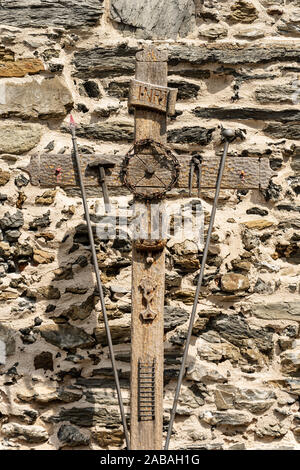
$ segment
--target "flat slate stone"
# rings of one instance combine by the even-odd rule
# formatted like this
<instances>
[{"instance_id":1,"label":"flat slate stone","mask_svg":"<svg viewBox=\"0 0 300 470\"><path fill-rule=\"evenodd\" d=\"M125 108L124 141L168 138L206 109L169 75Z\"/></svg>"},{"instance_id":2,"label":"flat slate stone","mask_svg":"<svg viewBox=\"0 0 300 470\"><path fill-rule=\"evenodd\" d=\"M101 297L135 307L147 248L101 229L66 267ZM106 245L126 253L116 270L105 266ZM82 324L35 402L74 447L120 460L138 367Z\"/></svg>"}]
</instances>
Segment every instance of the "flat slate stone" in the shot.
<instances>
[{"instance_id":1,"label":"flat slate stone","mask_svg":"<svg viewBox=\"0 0 300 470\"><path fill-rule=\"evenodd\" d=\"M100 122L89 124L82 124L76 128L76 136L81 137L88 139L106 141L132 141L134 136L134 128L132 122L122 122L112 121L110 122ZM68 133L69 132L68 126L62 125L62 131Z\"/></svg>"},{"instance_id":2,"label":"flat slate stone","mask_svg":"<svg viewBox=\"0 0 300 470\"><path fill-rule=\"evenodd\" d=\"M200 65L211 63L217 63L229 65L247 64L267 63L275 61L278 62L300 61L299 48L300 47L271 45L258 47L259 46L248 46L242 47L239 45L228 44L228 48L222 47L213 47L204 45L200 47L191 45L185 46L178 45L169 49L169 64L174 65L183 62Z\"/></svg>"},{"instance_id":3,"label":"flat slate stone","mask_svg":"<svg viewBox=\"0 0 300 470\"><path fill-rule=\"evenodd\" d=\"M92 336L86 333L83 329L67 324L62 324L58 325L54 324L47 324L41 326L39 330L42 336L45 340L51 344L60 348L67 349L71 349L79 347L83 348L91 347L96 343Z\"/></svg>"},{"instance_id":4,"label":"flat slate stone","mask_svg":"<svg viewBox=\"0 0 300 470\"><path fill-rule=\"evenodd\" d=\"M252 314L257 317L261 319L272 320L289 320L300 321L300 301L286 302L265 303L257 304L252 305Z\"/></svg>"},{"instance_id":5,"label":"flat slate stone","mask_svg":"<svg viewBox=\"0 0 300 470\"><path fill-rule=\"evenodd\" d=\"M295 94L297 90L292 84L287 84L285 85L263 85L255 90L255 97L257 101L263 104L273 103L276 104L282 103L295 104Z\"/></svg>"},{"instance_id":6,"label":"flat slate stone","mask_svg":"<svg viewBox=\"0 0 300 470\"><path fill-rule=\"evenodd\" d=\"M168 132L168 141L174 143L197 143L201 145L205 145L209 143L212 138L212 134L215 128L206 128L198 126L185 126L181 128L171 129Z\"/></svg>"},{"instance_id":7,"label":"flat slate stone","mask_svg":"<svg viewBox=\"0 0 300 470\"><path fill-rule=\"evenodd\" d=\"M283 139L300 140L300 123L298 122L292 123L294 122L282 123L274 122L270 122L263 130L265 134L269 135L274 138L279 139Z\"/></svg>"},{"instance_id":8,"label":"flat slate stone","mask_svg":"<svg viewBox=\"0 0 300 470\"><path fill-rule=\"evenodd\" d=\"M267 354L271 352L273 346L272 339L272 334L265 328L255 329L250 327L246 321L243 318L236 315L230 316L222 315L212 319L211 323L213 330L218 332L220 336L240 348L244 345L248 344L248 340L252 341L260 351Z\"/></svg>"},{"instance_id":9,"label":"flat slate stone","mask_svg":"<svg viewBox=\"0 0 300 470\"><path fill-rule=\"evenodd\" d=\"M0 17L0 25L11 25L17 27L25 27L36 28L52 26L63 27L67 29L78 28L85 26L92 26L96 25L103 12L103 0L11 0L1 0Z\"/></svg>"},{"instance_id":10,"label":"flat slate stone","mask_svg":"<svg viewBox=\"0 0 300 470\"><path fill-rule=\"evenodd\" d=\"M205 411L200 415L200 419L207 423L211 425L215 425L236 426L247 426L253 421L254 417L250 415L250 413L242 411L234 410L228 410L226 411Z\"/></svg>"},{"instance_id":11,"label":"flat slate stone","mask_svg":"<svg viewBox=\"0 0 300 470\"><path fill-rule=\"evenodd\" d=\"M103 426L104 424L107 426L118 425L120 421L119 410L116 408L107 409L107 407L103 407L96 405L92 407L79 408L75 408L75 407L67 409L64 408L60 409L59 414L52 416L49 418L44 419L45 421L55 423L63 421L67 421L76 426L89 427L97 425Z\"/></svg>"},{"instance_id":12,"label":"flat slate stone","mask_svg":"<svg viewBox=\"0 0 300 470\"><path fill-rule=\"evenodd\" d=\"M182 45L171 46L168 50L169 56L168 63L170 70L175 66L182 63L198 66L212 63L230 65L267 63L274 62L300 62L299 48L294 45L288 46L279 45L257 46L247 46L243 47L229 44L227 49L224 44L220 47L212 46L204 44L200 47L193 45L186 46ZM100 78L127 75L133 75L135 70L135 55L138 50L138 47L131 47L124 43L108 48L99 47L88 49L82 49L74 54L75 76L86 79L95 78ZM185 71L185 76L195 77L207 76L210 72L196 69L192 70ZM184 71L179 73L184 76Z\"/></svg>"},{"instance_id":13,"label":"flat slate stone","mask_svg":"<svg viewBox=\"0 0 300 470\"><path fill-rule=\"evenodd\" d=\"M136 0L133 2L126 0L111 0L110 9L110 18L118 24L122 30L133 32L137 37L147 39L159 38L160 39L168 38L185 37L195 28L195 4L193 0L149 0L146 2L143 0Z\"/></svg>"},{"instance_id":14,"label":"flat slate stone","mask_svg":"<svg viewBox=\"0 0 300 470\"><path fill-rule=\"evenodd\" d=\"M0 124L0 153L15 154L21 154L30 150L36 146L39 142L42 134L42 127L38 124L24 123L20 123L12 121L5 121Z\"/></svg>"},{"instance_id":15,"label":"flat slate stone","mask_svg":"<svg viewBox=\"0 0 300 470\"><path fill-rule=\"evenodd\" d=\"M48 79L38 80L34 78L25 79L20 82L12 79L8 79L1 83L0 94L0 117L19 117L24 119L31 118L39 118L44 119L50 117L64 117L73 105L73 99L71 94L64 82L57 77Z\"/></svg>"},{"instance_id":16,"label":"flat slate stone","mask_svg":"<svg viewBox=\"0 0 300 470\"><path fill-rule=\"evenodd\" d=\"M260 108L253 108L247 107L243 108L237 107L228 107L224 108L220 107L214 107L208 108L196 107L193 112L196 116L207 119L234 120L240 119L243 120L251 120L274 121L286 122L293 121L300 121L300 111L296 109L288 109L276 110Z\"/></svg>"}]
</instances>

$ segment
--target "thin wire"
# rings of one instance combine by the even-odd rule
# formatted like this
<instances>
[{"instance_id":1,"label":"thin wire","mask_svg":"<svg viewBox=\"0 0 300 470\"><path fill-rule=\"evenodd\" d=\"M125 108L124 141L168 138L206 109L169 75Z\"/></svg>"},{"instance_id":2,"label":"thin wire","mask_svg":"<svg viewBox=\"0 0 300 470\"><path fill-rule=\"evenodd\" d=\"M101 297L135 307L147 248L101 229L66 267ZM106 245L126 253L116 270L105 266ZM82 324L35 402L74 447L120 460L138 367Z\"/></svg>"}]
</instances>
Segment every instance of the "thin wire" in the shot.
<instances>
[{"instance_id":1,"label":"thin wire","mask_svg":"<svg viewBox=\"0 0 300 470\"><path fill-rule=\"evenodd\" d=\"M217 206L225 164L229 143L227 139L225 142L224 151L220 163L215 195L214 201L212 209L207 237L202 259L200 272L197 285L193 306L189 324L185 347L179 374L174 398L173 407L171 412L170 419L165 446L165 450L168 450L171 435L175 416L180 392L182 382L185 370L185 366L188 354L189 346L197 308L200 291L202 284L204 273L211 235L214 223Z\"/></svg>"},{"instance_id":2,"label":"thin wire","mask_svg":"<svg viewBox=\"0 0 300 470\"><path fill-rule=\"evenodd\" d=\"M115 381L116 386L121 417L126 441L127 449L130 450L130 443L122 397L117 369L116 365L108 319L105 304L103 291L98 264L94 240L91 223L84 184L81 169L78 152L77 142L75 132L75 125L70 125L72 136L73 147L78 171L79 180L85 214L91 250L93 262L99 293L101 305L105 326L109 349Z\"/></svg>"}]
</instances>

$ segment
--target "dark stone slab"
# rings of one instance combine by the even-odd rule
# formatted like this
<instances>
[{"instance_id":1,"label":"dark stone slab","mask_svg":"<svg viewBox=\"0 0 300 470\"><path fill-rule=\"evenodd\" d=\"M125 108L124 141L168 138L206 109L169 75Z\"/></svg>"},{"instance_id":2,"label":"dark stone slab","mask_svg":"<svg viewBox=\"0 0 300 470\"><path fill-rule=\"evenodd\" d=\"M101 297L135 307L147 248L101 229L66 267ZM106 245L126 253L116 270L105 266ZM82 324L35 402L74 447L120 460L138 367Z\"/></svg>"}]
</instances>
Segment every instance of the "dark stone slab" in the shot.
<instances>
[{"instance_id":1,"label":"dark stone slab","mask_svg":"<svg viewBox=\"0 0 300 470\"><path fill-rule=\"evenodd\" d=\"M53 358L52 353L45 351L39 354L34 357L34 366L36 370L39 369L49 370L53 371Z\"/></svg>"},{"instance_id":2,"label":"dark stone slab","mask_svg":"<svg viewBox=\"0 0 300 470\"><path fill-rule=\"evenodd\" d=\"M11 25L17 27L25 27L36 28L52 26L61 27L68 29L78 29L84 26L92 26L96 25L103 12L103 0L35 0L2 0L0 8L0 25Z\"/></svg>"},{"instance_id":3,"label":"dark stone slab","mask_svg":"<svg viewBox=\"0 0 300 470\"><path fill-rule=\"evenodd\" d=\"M130 341L131 335L131 329L130 325L122 325L117 324L117 325L110 325L112 340L114 344L118 344ZM94 333L97 343L103 346L107 346L107 339L106 330L104 324L102 324L94 329Z\"/></svg>"},{"instance_id":4,"label":"dark stone slab","mask_svg":"<svg viewBox=\"0 0 300 470\"><path fill-rule=\"evenodd\" d=\"M240 119L241 120L251 120L274 121L286 122L293 121L300 121L300 111L296 109L289 109L277 110L258 108L243 108L237 107L215 108L204 108L196 107L193 112L196 116L207 119L234 120Z\"/></svg>"},{"instance_id":5,"label":"dark stone slab","mask_svg":"<svg viewBox=\"0 0 300 470\"><path fill-rule=\"evenodd\" d=\"M291 15L293 17L290 19L285 19L287 20L282 19L280 23L278 24L277 29L278 33L282 35L286 35L295 37L299 37L300 36L300 32L299 21Z\"/></svg>"},{"instance_id":6,"label":"dark stone slab","mask_svg":"<svg viewBox=\"0 0 300 470\"><path fill-rule=\"evenodd\" d=\"M100 98L101 96L101 95L98 84L95 82L91 80L88 80L83 83L83 85L84 89L89 97L92 98Z\"/></svg>"},{"instance_id":7,"label":"dark stone slab","mask_svg":"<svg viewBox=\"0 0 300 470\"><path fill-rule=\"evenodd\" d=\"M76 132L77 137L81 137L94 140L109 141L132 141L134 136L134 129L133 125L129 122L96 122L98 123L87 124L83 124L77 127ZM63 126L61 131L69 133L68 127Z\"/></svg>"},{"instance_id":8,"label":"dark stone slab","mask_svg":"<svg viewBox=\"0 0 300 470\"><path fill-rule=\"evenodd\" d=\"M165 306L164 311L164 329L165 333L169 331L186 322L189 318L189 313L185 310L179 307Z\"/></svg>"},{"instance_id":9,"label":"dark stone slab","mask_svg":"<svg viewBox=\"0 0 300 470\"><path fill-rule=\"evenodd\" d=\"M127 0L111 0L110 7L110 18L117 23L121 30L133 32L137 37L147 39L159 38L161 39L176 38L178 35L185 38L195 27L195 5L193 0L149 0L146 2L143 0L135 0L134 3Z\"/></svg>"},{"instance_id":10,"label":"dark stone slab","mask_svg":"<svg viewBox=\"0 0 300 470\"><path fill-rule=\"evenodd\" d=\"M205 46L201 47L193 46L176 46L170 48L169 57L169 65L176 65L181 62L186 62L193 64L201 65L211 63L217 63L229 65L266 63L273 62L279 62L300 61L299 47L276 45L264 46L260 47L256 46L245 46L235 45L229 44L227 49L224 47L215 47Z\"/></svg>"},{"instance_id":11,"label":"dark stone slab","mask_svg":"<svg viewBox=\"0 0 300 470\"><path fill-rule=\"evenodd\" d=\"M198 67L193 68L191 67L179 70L176 69L176 67L169 66L168 69L168 74L170 75L175 74L180 76L181 77L191 78L198 79L209 79L211 75L210 71L205 69L201 69Z\"/></svg>"},{"instance_id":12,"label":"dark stone slab","mask_svg":"<svg viewBox=\"0 0 300 470\"><path fill-rule=\"evenodd\" d=\"M274 180L270 180L269 184L267 188L262 190L262 193L267 201L275 201L279 199L281 191L282 191L282 186L277 184L272 181Z\"/></svg>"},{"instance_id":13,"label":"dark stone slab","mask_svg":"<svg viewBox=\"0 0 300 470\"><path fill-rule=\"evenodd\" d=\"M43 228L49 226L51 222L50 219L50 211L48 211L43 215L41 216L36 218L32 221L29 224L30 230L36 230L39 228Z\"/></svg>"},{"instance_id":14,"label":"dark stone slab","mask_svg":"<svg viewBox=\"0 0 300 470\"><path fill-rule=\"evenodd\" d=\"M179 89L178 90L177 99L180 100L184 100L193 98L197 97L200 87L199 85L187 81L181 80L173 80L168 82L168 87L175 88Z\"/></svg>"},{"instance_id":15,"label":"dark stone slab","mask_svg":"<svg viewBox=\"0 0 300 470\"><path fill-rule=\"evenodd\" d=\"M291 167L294 172L296 176L300 176L300 146L294 146L293 149L291 157L292 157L291 163Z\"/></svg>"},{"instance_id":16,"label":"dark stone slab","mask_svg":"<svg viewBox=\"0 0 300 470\"><path fill-rule=\"evenodd\" d=\"M272 334L265 328L256 329L250 328L246 321L242 318L236 315L225 316L225 314L212 319L211 324L212 328L219 333L219 335L236 346L241 347L245 345L245 341L251 339L262 353L271 353L273 345L272 338Z\"/></svg>"},{"instance_id":17,"label":"dark stone slab","mask_svg":"<svg viewBox=\"0 0 300 470\"><path fill-rule=\"evenodd\" d=\"M172 80L168 82L168 87L173 88L177 88L178 92L177 99L182 100L193 98L197 96L199 89L200 91L200 86L196 84L183 80ZM129 89L130 83L129 81L111 81L107 88L107 93L111 96L116 97L120 99L124 99L128 98Z\"/></svg>"},{"instance_id":18,"label":"dark stone slab","mask_svg":"<svg viewBox=\"0 0 300 470\"><path fill-rule=\"evenodd\" d=\"M5 230L18 228L22 226L24 223L23 214L22 212L18 210L15 214L11 214L7 211L0 221L0 225L1 229L5 231Z\"/></svg>"},{"instance_id":19,"label":"dark stone slab","mask_svg":"<svg viewBox=\"0 0 300 470\"><path fill-rule=\"evenodd\" d=\"M82 329L68 324L48 324L46 325L42 325L39 330L43 338L48 342L58 347L66 349L72 349L78 347L85 348L93 346L95 342L93 338Z\"/></svg>"},{"instance_id":20,"label":"dark stone slab","mask_svg":"<svg viewBox=\"0 0 300 470\"><path fill-rule=\"evenodd\" d=\"M64 425L61 425L58 431L57 436L61 443L65 446L75 447L80 446L85 446L89 444L90 440L90 438L81 433L79 429L74 426L70 425L62 424Z\"/></svg>"},{"instance_id":21,"label":"dark stone slab","mask_svg":"<svg viewBox=\"0 0 300 470\"><path fill-rule=\"evenodd\" d=\"M205 70L199 70L197 66L209 64L222 64L226 65L253 64L277 62L289 62L291 61L300 62L299 47L292 46L272 45L263 47L253 46L248 46L242 47L229 44L228 48L222 47L213 47L205 45L199 47L194 45L184 46L174 46L169 48L169 73L177 73L175 66L187 64L196 68L190 67L178 72L181 76L185 76L195 78L209 78L209 71ZM100 47L81 50L75 53L74 58L75 71L74 75L85 79L100 78L127 75L133 75L135 70L135 55L138 50L138 47L130 47L126 44L118 44L120 45L109 47Z\"/></svg>"},{"instance_id":22,"label":"dark stone slab","mask_svg":"<svg viewBox=\"0 0 300 470\"><path fill-rule=\"evenodd\" d=\"M284 210L289 212L291 211L300 212L300 207L299 205L291 204L278 204L276 207L277 210Z\"/></svg>"},{"instance_id":23,"label":"dark stone slab","mask_svg":"<svg viewBox=\"0 0 300 470\"><path fill-rule=\"evenodd\" d=\"M59 414L43 419L48 422L57 423L63 421L67 421L74 425L85 427L90 427L96 425L106 426L117 425L120 423L120 417L118 408L109 409L96 405L91 407L66 409L62 408L59 413Z\"/></svg>"},{"instance_id":24,"label":"dark stone slab","mask_svg":"<svg viewBox=\"0 0 300 470\"><path fill-rule=\"evenodd\" d=\"M189 127L185 126L185 127L174 129L168 130L168 141L174 143L196 143L201 145L205 145L209 143L212 138L212 134L215 128L204 128L199 126L195 126Z\"/></svg>"},{"instance_id":25,"label":"dark stone slab","mask_svg":"<svg viewBox=\"0 0 300 470\"><path fill-rule=\"evenodd\" d=\"M285 139L300 140L300 122L292 123L293 122L290 122L286 123L269 123L264 129L264 133L271 136L271 137L281 139Z\"/></svg>"}]
</instances>

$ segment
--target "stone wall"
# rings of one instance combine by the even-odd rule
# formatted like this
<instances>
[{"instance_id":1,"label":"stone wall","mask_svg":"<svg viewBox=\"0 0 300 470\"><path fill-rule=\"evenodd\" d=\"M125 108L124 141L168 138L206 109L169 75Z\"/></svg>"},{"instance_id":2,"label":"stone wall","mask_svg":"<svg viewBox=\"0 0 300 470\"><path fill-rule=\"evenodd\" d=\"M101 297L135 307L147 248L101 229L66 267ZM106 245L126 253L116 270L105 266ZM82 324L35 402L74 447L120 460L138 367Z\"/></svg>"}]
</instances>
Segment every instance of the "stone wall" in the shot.
<instances>
[{"instance_id":1,"label":"stone wall","mask_svg":"<svg viewBox=\"0 0 300 470\"><path fill-rule=\"evenodd\" d=\"M222 190L193 337L172 440L171 448L222 449L300 449L300 340L299 336L300 304L299 262L300 258L300 156L299 65L300 0L206 0L127 1L123 0L2 0L0 8L0 203L0 397L1 449L113 448L123 448L124 444L100 307L94 280L80 197L64 193L63 189L47 190L32 186L24 169L33 153L70 153L72 140L66 130L70 110L79 124L79 144L83 152L125 153L133 138L133 116L127 113L128 82L134 74L136 50L152 40L169 51L169 85L180 89L175 116L168 121L168 141L178 153L196 150L212 156L221 152L218 124L247 129L247 141L231 145L230 155L269 156L271 168L277 172L266 191L244 191ZM164 421L166 430L202 253L192 240L168 244L167 259L165 322L165 374ZM97 249L125 403L128 411L130 362L130 244L125 240L98 241ZM214 191L202 190L201 197L207 226ZM98 200L89 199L91 214L96 212Z\"/></svg>"}]
</instances>

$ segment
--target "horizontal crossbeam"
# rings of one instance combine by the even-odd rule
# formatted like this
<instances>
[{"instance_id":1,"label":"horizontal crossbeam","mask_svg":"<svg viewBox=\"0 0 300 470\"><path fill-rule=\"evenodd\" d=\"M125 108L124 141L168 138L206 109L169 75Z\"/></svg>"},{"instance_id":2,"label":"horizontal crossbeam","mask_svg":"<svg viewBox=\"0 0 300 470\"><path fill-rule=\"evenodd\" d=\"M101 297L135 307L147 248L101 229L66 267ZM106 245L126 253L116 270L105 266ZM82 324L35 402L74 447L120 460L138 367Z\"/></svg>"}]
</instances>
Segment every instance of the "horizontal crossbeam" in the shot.
<instances>
[{"instance_id":1,"label":"horizontal crossbeam","mask_svg":"<svg viewBox=\"0 0 300 470\"><path fill-rule=\"evenodd\" d=\"M46 188L56 187L58 186L67 191L78 187L78 177L74 160L71 155L59 154L42 154L32 156L29 166L22 169L30 175L31 183L34 185ZM222 189L263 189L267 188L270 178L276 174L272 170L269 165L269 159L266 157L228 157L222 182ZM95 194L100 194L101 188L99 182L99 174L96 168L89 165L98 158L103 159L111 162L114 166L105 169L107 187L115 188L123 186L123 184L120 176L124 157L119 155L105 155L81 154L80 157L81 166L84 177L84 183L87 188L95 188ZM220 157L208 157L202 156L201 188L215 188ZM178 181L176 185L177 188L188 189L189 185L189 175L192 155L180 155L177 157L180 164L180 172ZM197 188L197 178L194 176L192 187ZM88 193L92 195L93 191Z\"/></svg>"}]
</instances>

